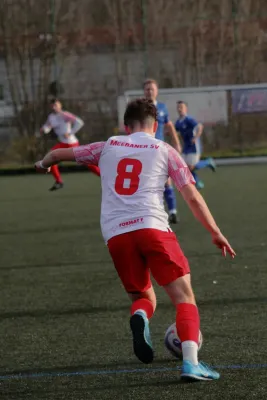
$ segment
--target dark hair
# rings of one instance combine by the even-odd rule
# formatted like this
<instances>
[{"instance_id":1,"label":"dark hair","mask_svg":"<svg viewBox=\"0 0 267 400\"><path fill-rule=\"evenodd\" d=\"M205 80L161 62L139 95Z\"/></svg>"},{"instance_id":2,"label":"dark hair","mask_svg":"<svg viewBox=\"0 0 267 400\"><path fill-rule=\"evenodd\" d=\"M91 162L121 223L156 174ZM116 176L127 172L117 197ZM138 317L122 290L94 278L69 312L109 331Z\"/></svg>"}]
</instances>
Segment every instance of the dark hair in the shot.
<instances>
[{"instance_id":1,"label":"dark hair","mask_svg":"<svg viewBox=\"0 0 267 400\"><path fill-rule=\"evenodd\" d=\"M185 106L189 106L188 105L185 101L179 100L181 101L177 101L177 104L184 104Z\"/></svg>"},{"instance_id":2,"label":"dark hair","mask_svg":"<svg viewBox=\"0 0 267 400\"><path fill-rule=\"evenodd\" d=\"M146 85L151 84L155 84L158 88L158 83L155 79L151 78L149 78L145 80L143 84L143 88L145 88Z\"/></svg>"},{"instance_id":3,"label":"dark hair","mask_svg":"<svg viewBox=\"0 0 267 400\"><path fill-rule=\"evenodd\" d=\"M50 104L52 105L58 102L59 102L61 101L57 98L53 98L50 100Z\"/></svg>"},{"instance_id":4,"label":"dark hair","mask_svg":"<svg viewBox=\"0 0 267 400\"><path fill-rule=\"evenodd\" d=\"M157 109L152 100L149 100L144 98L140 98L132 101L127 105L124 115L124 125L133 128L136 123L138 123L142 126L146 124L147 120L151 119L152 120L156 121L157 119Z\"/></svg>"}]
</instances>

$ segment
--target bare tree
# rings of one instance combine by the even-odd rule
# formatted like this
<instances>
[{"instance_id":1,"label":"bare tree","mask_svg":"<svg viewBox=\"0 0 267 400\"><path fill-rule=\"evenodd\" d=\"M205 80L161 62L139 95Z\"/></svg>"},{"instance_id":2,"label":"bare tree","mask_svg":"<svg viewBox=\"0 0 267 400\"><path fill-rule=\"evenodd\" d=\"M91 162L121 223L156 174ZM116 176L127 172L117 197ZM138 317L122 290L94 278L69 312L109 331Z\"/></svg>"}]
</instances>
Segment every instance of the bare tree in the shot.
<instances>
[{"instance_id":1,"label":"bare tree","mask_svg":"<svg viewBox=\"0 0 267 400\"><path fill-rule=\"evenodd\" d=\"M114 55L116 67L117 95L121 94L127 86L129 76L128 75L128 66L127 53L134 51L138 52L143 41L141 23L142 16L141 9L141 1L125 0L104 0L104 4L106 9L109 20L108 25L110 30L110 34L114 37Z\"/></svg>"},{"instance_id":2,"label":"bare tree","mask_svg":"<svg viewBox=\"0 0 267 400\"><path fill-rule=\"evenodd\" d=\"M53 0L49 2L45 0L2 0L0 4L0 33L3 39L4 58L15 117L19 133L23 137L32 136L45 116L47 98L50 83L59 79L64 63L65 57L75 45L68 37L68 30L75 20L79 8L76 3L69 0Z\"/></svg>"},{"instance_id":3,"label":"bare tree","mask_svg":"<svg viewBox=\"0 0 267 400\"><path fill-rule=\"evenodd\" d=\"M239 36L238 34L239 43L238 43L240 50L239 56L241 65L242 65L240 73L242 83L259 82L258 69L261 59L261 41L259 40L261 36L260 25L260 19L250 19L251 11L259 15L260 11L261 11L259 1L246 0L246 2L240 4L238 23L238 28Z\"/></svg>"},{"instance_id":4,"label":"bare tree","mask_svg":"<svg viewBox=\"0 0 267 400\"><path fill-rule=\"evenodd\" d=\"M43 6L44 13L37 13L29 15L28 10L34 9L34 0L13 1L3 0L0 5L0 31L3 39L4 53L7 74L14 112L19 130L20 136L27 136L34 132L39 116L36 111L44 99L44 88L48 87L53 54L53 41L45 20L48 12L45 1L40 0L40 10ZM42 48L40 62L36 61L36 52ZM26 110L29 116L27 123L25 119ZM34 105L30 113L30 105Z\"/></svg>"}]
</instances>

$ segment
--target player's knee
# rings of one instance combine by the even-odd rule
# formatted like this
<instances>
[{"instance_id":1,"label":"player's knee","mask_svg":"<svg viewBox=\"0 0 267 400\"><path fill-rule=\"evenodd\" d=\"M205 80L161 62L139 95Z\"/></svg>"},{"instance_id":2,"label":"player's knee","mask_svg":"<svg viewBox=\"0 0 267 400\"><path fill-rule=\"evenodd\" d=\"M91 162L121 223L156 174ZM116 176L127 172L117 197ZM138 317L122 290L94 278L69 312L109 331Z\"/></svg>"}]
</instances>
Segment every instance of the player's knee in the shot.
<instances>
[{"instance_id":1,"label":"player's knee","mask_svg":"<svg viewBox=\"0 0 267 400\"><path fill-rule=\"evenodd\" d=\"M195 167L194 165L188 165L188 168L191 170L189 171L193 171Z\"/></svg>"},{"instance_id":2,"label":"player's knee","mask_svg":"<svg viewBox=\"0 0 267 400\"><path fill-rule=\"evenodd\" d=\"M164 287L167 293L172 301L174 305L176 305L180 303L187 303L196 304L195 302L195 298L191 284L190 275L188 274L184 276L177 279Z\"/></svg>"}]
</instances>

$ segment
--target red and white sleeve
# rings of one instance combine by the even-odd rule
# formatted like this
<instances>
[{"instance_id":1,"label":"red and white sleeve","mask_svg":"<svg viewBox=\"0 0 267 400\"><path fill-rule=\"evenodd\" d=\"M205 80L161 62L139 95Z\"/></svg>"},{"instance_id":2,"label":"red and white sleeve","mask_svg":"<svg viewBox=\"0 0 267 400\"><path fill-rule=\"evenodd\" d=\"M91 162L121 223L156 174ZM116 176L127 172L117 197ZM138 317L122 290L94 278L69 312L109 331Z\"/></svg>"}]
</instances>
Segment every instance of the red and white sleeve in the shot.
<instances>
[{"instance_id":1,"label":"red and white sleeve","mask_svg":"<svg viewBox=\"0 0 267 400\"><path fill-rule=\"evenodd\" d=\"M63 116L65 121L68 122L73 123L75 122L77 117L73 114L67 111L62 111L62 116Z\"/></svg>"},{"instance_id":2,"label":"red and white sleeve","mask_svg":"<svg viewBox=\"0 0 267 400\"><path fill-rule=\"evenodd\" d=\"M102 152L104 148L106 142L96 142L91 144L75 147L73 149L74 155L77 163L79 164L86 165L90 164L93 165L98 165L100 158Z\"/></svg>"},{"instance_id":3,"label":"red and white sleeve","mask_svg":"<svg viewBox=\"0 0 267 400\"><path fill-rule=\"evenodd\" d=\"M176 187L179 191L185 186L189 184L196 184L195 180L188 167L182 158L177 152L174 148L167 144L165 144L168 150L168 173L171 178L173 181Z\"/></svg>"}]
</instances>

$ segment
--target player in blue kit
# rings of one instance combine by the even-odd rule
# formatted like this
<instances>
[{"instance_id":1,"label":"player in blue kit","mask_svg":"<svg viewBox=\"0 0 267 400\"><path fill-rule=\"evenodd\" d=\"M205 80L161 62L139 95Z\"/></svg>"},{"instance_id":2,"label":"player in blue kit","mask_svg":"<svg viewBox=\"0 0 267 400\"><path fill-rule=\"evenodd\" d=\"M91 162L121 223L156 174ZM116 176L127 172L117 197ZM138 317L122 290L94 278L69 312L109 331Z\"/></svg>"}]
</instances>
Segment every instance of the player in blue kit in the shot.
<instances>
[{"instance_id":1,"label":"player in blue kit","mask_svg":"<svg viewBox=\"0 0 267 400\"><path fill-rule=\"evenodd\" d=\"M146 99L152 100L157 108L158 115L157 120L158 124L158 128L156 132L155 138L164 141L165 139L165 128L167 128L166 133L169 134L173 147L181 154L181 147L180 142L177 136L173 123L169 119L168 111L166 105L157 101L158 91L158 86L157 82L153 79L147 79L144 83L144 95ZM164 197L167 204L168 209L169 213L169 223L177 223L177 215L176 198L174 190L172 186L171 178L169 178L165 186Z\"/></svg>"},{"instance_id":2,"label":"player in blue kit","mask_svg":"<svg viewBox=\"0 0 267 400\"><path fill-rule=\"evenodd\" d=\"M204 188L204 183L200 179L196 172L196 171L207 167L214 171L215 171L216 167L212 157L205 160L200 160L202 150L201 141L201 136L203 132L203 125L187 114L187 104L182 101L177 101L177 110L180 118L176 121L175 126L176 131L180 133L183 141L183 147L182 156L192 173L194 177L196 182L196 186L199 190Z\"/></svg>"}]
</instances>

